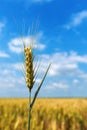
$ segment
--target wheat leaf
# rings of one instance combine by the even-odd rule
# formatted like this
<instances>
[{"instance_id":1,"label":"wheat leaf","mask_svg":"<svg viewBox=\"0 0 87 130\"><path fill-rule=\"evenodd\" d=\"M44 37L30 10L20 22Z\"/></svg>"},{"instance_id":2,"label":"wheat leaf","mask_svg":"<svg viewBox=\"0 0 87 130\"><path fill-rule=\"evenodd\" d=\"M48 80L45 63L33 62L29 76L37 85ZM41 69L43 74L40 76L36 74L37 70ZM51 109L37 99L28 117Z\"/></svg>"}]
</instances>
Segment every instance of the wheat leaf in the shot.
<instances>
[{"instance_id":1,"label":"wheat leaf","mask_svg":"<svg viewBox=\"0 0 87 130\"><path fill-rule=\"evenodd\" d=\"M31 110L33 106L38 94L41 87L45 79L49 69L51 65L51 63L50 63L47 69L41 82L36 91L33 99L31 104L30 105Z\"/></svg>"}]
</instances>

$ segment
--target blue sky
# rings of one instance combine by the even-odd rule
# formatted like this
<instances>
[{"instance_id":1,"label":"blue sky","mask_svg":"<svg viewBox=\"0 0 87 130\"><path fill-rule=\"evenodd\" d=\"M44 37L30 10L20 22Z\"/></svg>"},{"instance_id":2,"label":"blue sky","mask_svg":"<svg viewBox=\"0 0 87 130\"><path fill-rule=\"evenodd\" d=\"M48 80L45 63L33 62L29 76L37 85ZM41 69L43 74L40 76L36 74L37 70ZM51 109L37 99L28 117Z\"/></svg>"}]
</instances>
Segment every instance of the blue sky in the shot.
<instances>
[{"instance_id":1,"label":"blue sky","mask_svg":"<svg viewBox=\"0 0 87 130\"><path fill-rule=\"evenodd\" d=\"M22 53L22 45L21 36L23 35L24 39L26 43L30 43L31 37L38 22L39 24L34 40L36 47L35 52L38 58L41 62L40 68L36 82L36 84L32 91L32 95L33 95L38 86L49 63L52 62L52 65L45 81L42 87L38 96L41 97L87 97L87 1L77 0L34 0L0 0L0 97L28 97L28 90L26 86L24 78L22 73L23 71L22 64L23 66ZM30 27L31 30L28 36L28 31Z\"/></svg>"}]
</instances>

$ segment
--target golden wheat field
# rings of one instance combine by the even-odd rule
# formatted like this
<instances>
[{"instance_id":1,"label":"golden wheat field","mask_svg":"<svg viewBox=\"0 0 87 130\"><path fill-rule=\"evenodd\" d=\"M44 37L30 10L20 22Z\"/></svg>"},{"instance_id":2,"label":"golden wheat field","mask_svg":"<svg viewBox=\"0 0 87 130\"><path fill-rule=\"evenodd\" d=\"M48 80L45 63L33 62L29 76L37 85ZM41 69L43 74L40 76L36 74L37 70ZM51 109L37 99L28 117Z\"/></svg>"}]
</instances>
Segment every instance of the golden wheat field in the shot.
<instances>
[{"instance_id":1,"label":"golden wheat field","mask_svg":"<svg viewBox=\"0 0 87 130\"><path fill-rule=\"evenodd\" d=\"M31 125L31 130L87 130L87 99L48 99L44 98L46 99L37 99L35 104L32 110ZM0 99L0 130L27 130L28 114L28 99Z\"/></svg>"}]
</instances>

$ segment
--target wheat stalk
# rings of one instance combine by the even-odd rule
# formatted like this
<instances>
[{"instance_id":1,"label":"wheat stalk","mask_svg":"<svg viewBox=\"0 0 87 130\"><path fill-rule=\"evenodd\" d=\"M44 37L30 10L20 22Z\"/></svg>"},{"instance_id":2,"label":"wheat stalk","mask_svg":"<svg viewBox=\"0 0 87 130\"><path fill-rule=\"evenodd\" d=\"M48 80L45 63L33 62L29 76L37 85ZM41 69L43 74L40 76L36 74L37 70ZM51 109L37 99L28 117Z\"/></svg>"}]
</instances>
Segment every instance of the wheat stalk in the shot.
<instances>
[{"instance_id":1,"label":"wheat stalk","mask_svg":"<svg viewBox=\"0 0 87 130\"><path fill-rule=\"evenodd\" d=\"M30 103L31 105L31 89L33 88L34 82L34 76L33 63L33 57L32 48L30 47L24 47L25 61L25 69L26 73L25 71L26 74L25 78L26 80L26 84L29 89L29 94L30 92L29 97L29 107L28 120L28 130L30 130L30 126L31 114Z\"/></svg>"},{"instance_id":2,"label":"wheat stalk","mask_svg":"<svg viewBox=\"0 0 87 130\"><path fill-rule=\"evenodd\" d=\"M29 102L28 117L28 130L30 130L31 126L30 128L31 116L31 111L36 99L42 85L45 79L51 64L50 63L44 75L40 84L39 84L37 89L31 102L31 92L36 80L36 76L38 72L38 66L34 68L34 60L33 47L33 43L34 39L32 39L30 45L28 46L26 46L26 42L23 40L24 53L24 57L25 61L24 62L25 72L25 76L26 86L28 87L29 91Z\"/></svg>"}]
</instances>

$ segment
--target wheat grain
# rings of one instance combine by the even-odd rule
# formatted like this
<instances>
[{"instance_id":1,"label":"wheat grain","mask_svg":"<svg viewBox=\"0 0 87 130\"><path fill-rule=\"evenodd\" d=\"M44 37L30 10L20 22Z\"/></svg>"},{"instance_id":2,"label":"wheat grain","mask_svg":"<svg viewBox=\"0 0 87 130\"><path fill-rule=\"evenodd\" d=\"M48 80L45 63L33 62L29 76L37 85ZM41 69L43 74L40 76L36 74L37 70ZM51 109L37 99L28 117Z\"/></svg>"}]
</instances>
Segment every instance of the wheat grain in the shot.
<instances>
[{"instance_id":1,"label":"wheat grain","mask_svg":"<svg viewBox=\"0 0 87 130\"><path fill-rule=\"evenodd\" d=\"M34 82L34 76L33 63L33 57L32 48L30 47L26 47L24 48L25 56L25 62L26 76L26 83L27 87L31 90L33 86Z\"/></svg>"}]
</instances>

